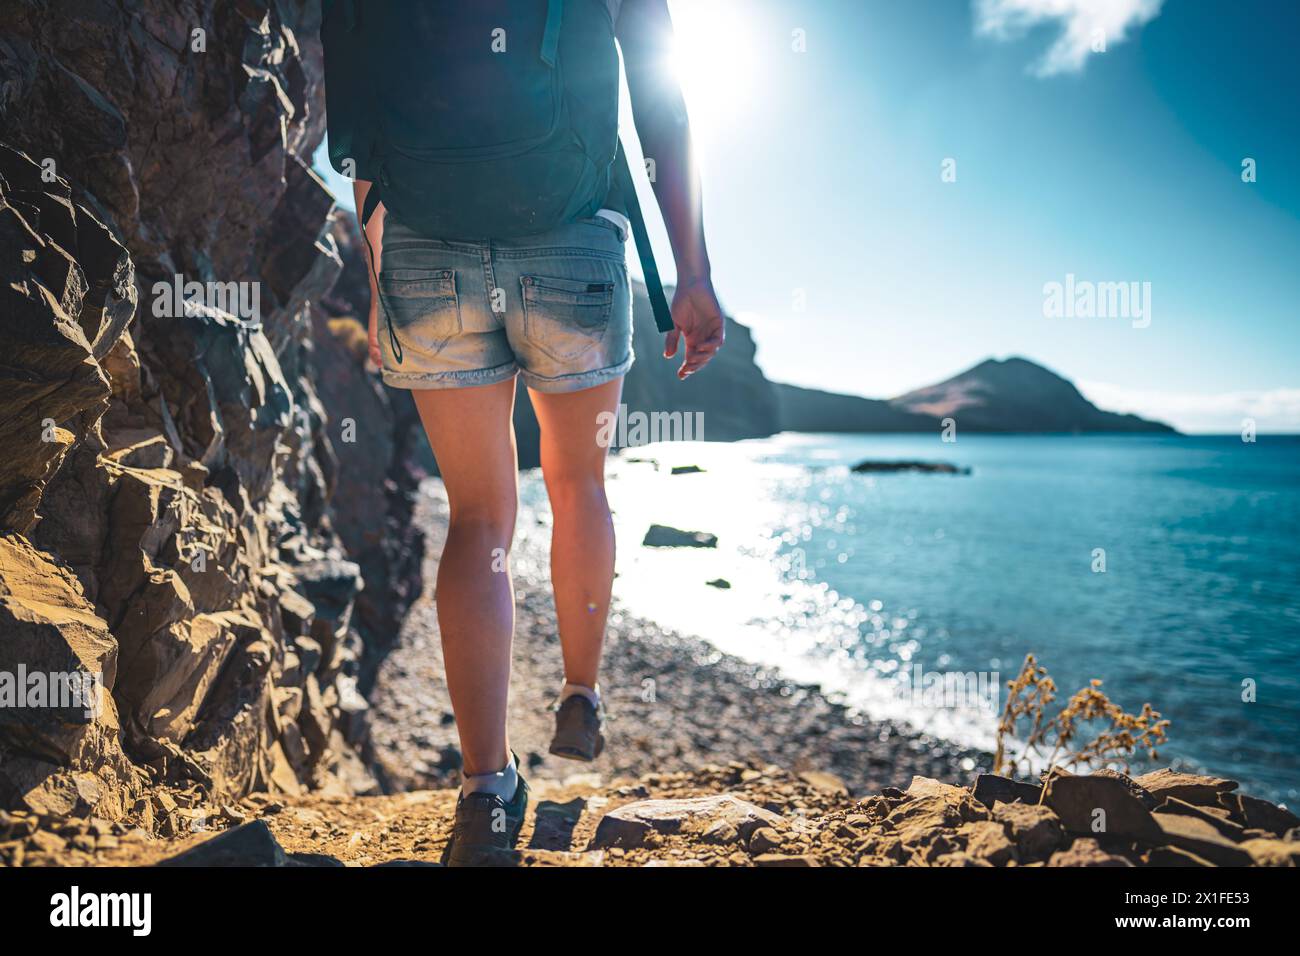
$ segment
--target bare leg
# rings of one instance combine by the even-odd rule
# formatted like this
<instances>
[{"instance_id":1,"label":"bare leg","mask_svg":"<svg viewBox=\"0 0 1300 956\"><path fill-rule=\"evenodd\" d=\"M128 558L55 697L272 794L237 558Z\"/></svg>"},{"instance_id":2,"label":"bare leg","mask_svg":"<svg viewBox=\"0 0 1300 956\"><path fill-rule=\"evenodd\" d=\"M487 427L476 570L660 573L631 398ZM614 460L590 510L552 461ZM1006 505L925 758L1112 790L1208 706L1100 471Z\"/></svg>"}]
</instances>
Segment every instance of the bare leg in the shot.
<instances>
[{"instance_id":1,"label":"bare leg","mask_svg":"<svg viewBox=\"0 0 1300 956\"><path fill-rule=\"evenodd\" d=\"M493 385L455 389L415 390L413 395L445 483L450 505L450 523L437 574L436 601L449 691L456 718L466 774L497 772L509 762L506 723L514 616L514 596L508 560L517 512L517 456L511 416L516 385L513 380Z\"/></svg>"},{"instance_id":2,"label":"bare leg","mask_svg":"<svg viewBox=\"0 0 1300 956\"><path fill-rule=\"evenodd\" d=\"M554 517L551 550L551 570L564 663L566 681L594 688L597 680L614 571L615 545L614 532L604 486L604 471L607 449L597 444L600 412L616 412L620 397L622 379L574 393L544 394L530 389L530 395L541 429L541 465Z\"/></svg>"}]
</instances>

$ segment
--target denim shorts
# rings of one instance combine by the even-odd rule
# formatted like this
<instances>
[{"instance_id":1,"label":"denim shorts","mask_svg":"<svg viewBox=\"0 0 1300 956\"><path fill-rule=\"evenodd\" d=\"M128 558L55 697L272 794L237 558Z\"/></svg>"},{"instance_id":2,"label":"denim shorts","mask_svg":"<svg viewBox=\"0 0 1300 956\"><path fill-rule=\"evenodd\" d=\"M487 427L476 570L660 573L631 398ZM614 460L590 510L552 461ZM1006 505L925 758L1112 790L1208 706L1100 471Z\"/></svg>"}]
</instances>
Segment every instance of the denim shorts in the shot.
<instances>
[{"instance_id":1,"label":"denim shorts","mask_svg":"<svg viewBox=\"0 0 1300 956\"><path fill-rule=\"evenodd\" d=\"M579 220L538 235L506 240L459 241L424 238L388 213L384 226L379 283L382 305L379 334L385 383L407 389L451 388L494 384L521 374L527 386L542 392L570 392L605 383L624 375L633 363L631 299L623 235L618 225L602 217ZM402 354L399 362L384 322L391 322Z\"/></svg>"}]
</instances>

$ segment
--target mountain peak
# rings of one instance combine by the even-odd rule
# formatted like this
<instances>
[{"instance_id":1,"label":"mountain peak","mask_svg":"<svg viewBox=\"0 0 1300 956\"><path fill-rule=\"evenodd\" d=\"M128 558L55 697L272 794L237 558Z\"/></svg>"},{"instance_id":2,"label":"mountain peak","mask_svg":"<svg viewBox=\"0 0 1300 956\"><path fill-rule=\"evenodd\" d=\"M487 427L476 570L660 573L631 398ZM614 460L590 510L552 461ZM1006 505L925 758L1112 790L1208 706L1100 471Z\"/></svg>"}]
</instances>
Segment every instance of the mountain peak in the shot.
<instances>
[{"instance_id":1,"label":"mountain peak","mask_svg":"<svg viewBox=\"0 0 1300 956\"><path fill-rule=\"evenodd\" d=\"M977 431L1024 432L1140 431L1173 431L1168 426L1129 415L1123 415L1100 410L1083 396L1071 382L1057 373L1023 357L1013 356L1005 359L990 358L938 384L913 391L892 400L890 404L901 411L954 419L959 427Z\"/></svg>"}]
</instances>

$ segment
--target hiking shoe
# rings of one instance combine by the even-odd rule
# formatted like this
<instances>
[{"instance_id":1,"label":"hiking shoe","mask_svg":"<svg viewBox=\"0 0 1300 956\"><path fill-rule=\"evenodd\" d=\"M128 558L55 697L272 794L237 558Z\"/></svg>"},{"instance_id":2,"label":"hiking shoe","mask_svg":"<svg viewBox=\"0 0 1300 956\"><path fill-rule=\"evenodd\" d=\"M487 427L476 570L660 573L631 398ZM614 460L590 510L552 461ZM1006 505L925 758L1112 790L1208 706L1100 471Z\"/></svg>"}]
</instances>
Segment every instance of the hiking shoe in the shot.
<instances>
[{"instance_id":1,"label":"hiking shoe","mask_svg":"<svg viewBox=\"0 0 1300 956\"><path fill-rule=\"evenodd\" d=\"M442 863L446 866L499 866L512 864L514 860L511 853L524 821L528 800L528 786L520 774L514 798L507 802L495 794L485 793L462 794L458 797L451 837L442 855Z\"/></svg>"},{"instance_id":2,"label":"hiking shoe","mask_svg":"<svg viewBox=\"0 0 1300 956\"><path fill-rule=\"evenodd\" d=\"M602 733L603 719L598 708L581 694L574 694L565 699L556 710L556 730L548 752L562 758L587 762L593 761L603 750L605 740Z\"/></svg>"}]
</instances>

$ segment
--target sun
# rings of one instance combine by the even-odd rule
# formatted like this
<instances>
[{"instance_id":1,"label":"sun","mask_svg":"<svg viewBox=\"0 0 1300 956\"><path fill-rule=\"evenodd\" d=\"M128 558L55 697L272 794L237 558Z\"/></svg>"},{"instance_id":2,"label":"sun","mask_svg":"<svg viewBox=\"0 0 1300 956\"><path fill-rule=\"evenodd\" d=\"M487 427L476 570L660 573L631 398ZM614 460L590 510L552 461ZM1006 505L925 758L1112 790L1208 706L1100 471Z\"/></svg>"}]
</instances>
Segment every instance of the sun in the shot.
<instances>
[{"instance_id":1,"label":"sun","mask_svg":"<svg viewBox=\"0 0 1300 956\"><path fill-rule=\"evenodd\" d=\"M694 132L705 136L731 125L743 116L752 101L756 78L752 8L746 13L744 3L737 0L671 0L670 7L674 25L675 45L672 66L682 86Z\"/></svg>"}]
</instances>

